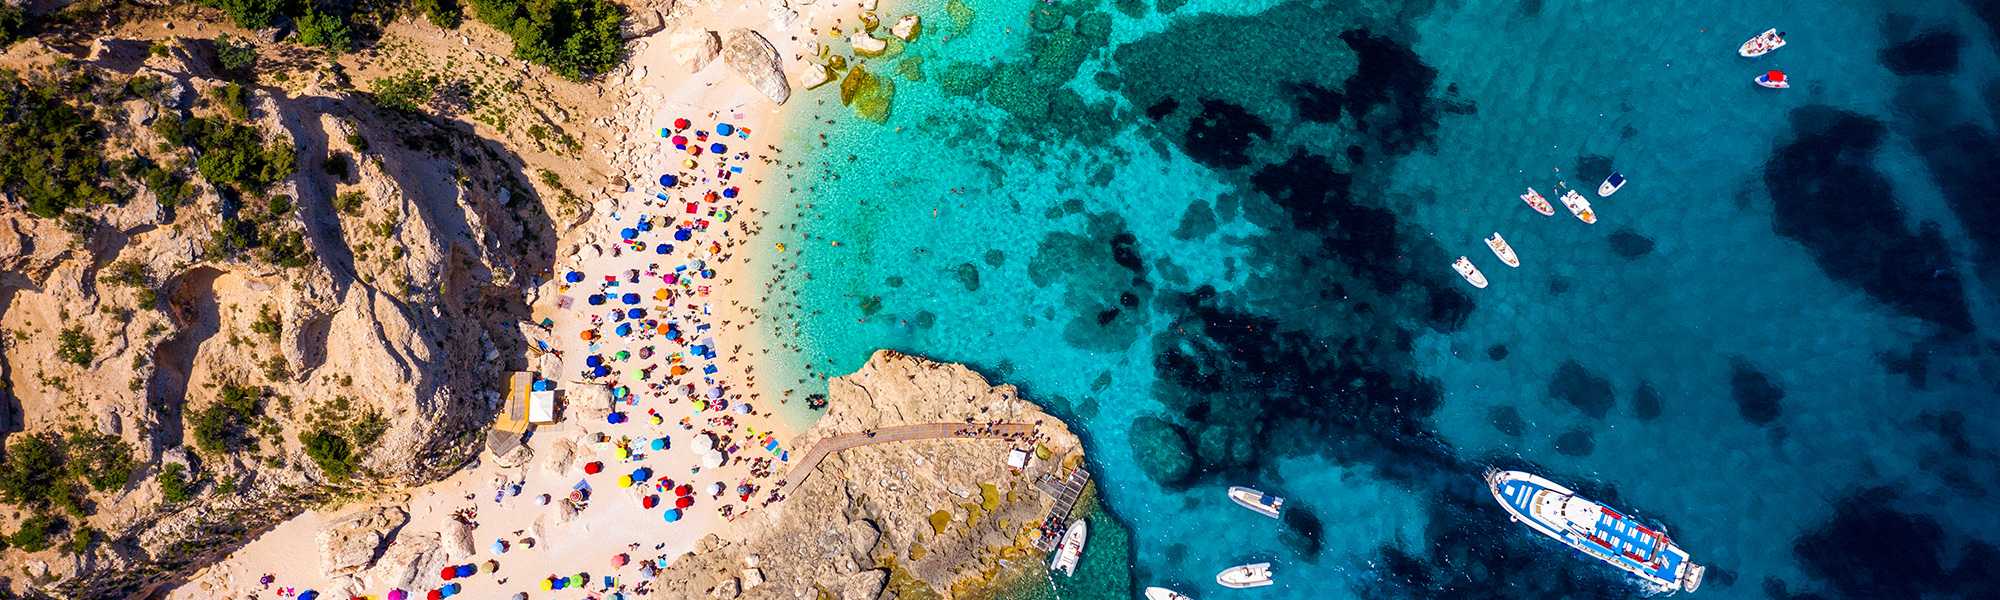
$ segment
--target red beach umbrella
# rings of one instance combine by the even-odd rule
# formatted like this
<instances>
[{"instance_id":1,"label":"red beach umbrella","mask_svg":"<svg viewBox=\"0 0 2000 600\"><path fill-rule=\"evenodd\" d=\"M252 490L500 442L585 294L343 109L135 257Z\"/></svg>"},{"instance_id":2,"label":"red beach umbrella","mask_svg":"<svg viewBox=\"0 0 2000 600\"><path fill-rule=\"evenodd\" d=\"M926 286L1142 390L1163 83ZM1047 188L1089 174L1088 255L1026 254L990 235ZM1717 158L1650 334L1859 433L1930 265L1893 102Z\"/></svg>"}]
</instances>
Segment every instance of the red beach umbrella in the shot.
<instances>
[{"instance_id":1,"label":"red beach umbrella","mask_svg":"<svg viewBox=\"0 0 2000 600\"><path fill-rule=\"evenodd\" d=\"M585 465L584 470L586 474L598 474L602 469L602 463L594 461Z\"/></svg>"},{"instance_id":2,"label":"red beach umbrella","mask_svg":"<svg viewBox=\"0 0 2000 600\"><path fill-rule=\"evenodd\" d=\"M690 121L684 118L678 118L673 121L673 125L676 130L685 129L691 126Z\"/></svg>"},{"instance_id":3,"label":"red beach umbrella","mask_svg":"<svg viewBox=\"0 0 2000 600\"><path fill-rule=\"evenodd\" d=\"M684 509L691 507L694 502L691 496L680 496L676 501L676 507Z\"/></svg>"},{"instance_id":4,"label":"red beach umbrella","mask_svg":"<svg viewBox=\"0 0 2000 600\"><path fill-rule=\"evenodd\" d=\"M675 494L682 496L687 496L692 495L693 491L691 486L684 484L675 489Z\"/></svg>"},{"instance_id":5,"label":"red beach umbrella","mask_svg":"<svg viewBox=\"0 0 2000 600\"><path fill-rule=\"evenodd\" d=\"M449 566L443 568L440 573L440 577L442 580L449 581L457 577L457 570L455 566Z\"/></svg>"},{"instance_id":6,"label":"red beach umbrella","mask_svg":"<svg viewBox=\"0 0 2000 600\"><path fill-rule=\"evenodd\" d=\"M612 556L611 563L614 568L625 566L629 561L628 555L623 553Z\"/></svg>"}]
</instances>

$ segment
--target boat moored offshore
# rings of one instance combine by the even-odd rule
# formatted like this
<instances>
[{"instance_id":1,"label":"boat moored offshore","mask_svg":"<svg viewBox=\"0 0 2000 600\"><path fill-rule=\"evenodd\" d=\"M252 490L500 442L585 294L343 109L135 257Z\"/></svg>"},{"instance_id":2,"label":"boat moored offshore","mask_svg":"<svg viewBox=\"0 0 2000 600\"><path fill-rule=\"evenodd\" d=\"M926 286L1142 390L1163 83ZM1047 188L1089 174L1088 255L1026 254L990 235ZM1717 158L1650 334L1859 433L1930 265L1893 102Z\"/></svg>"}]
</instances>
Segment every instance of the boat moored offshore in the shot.
<instances>
[{"instance_id":1,"label":"boat moored offshore","mask_svg":"<svg viewBox=\"0 0 2000 600\"><path fill-rule=\"evenodd\" d=\"M1745 57L1759 57L1784 46L1786 42L1784 38L1785 34L1773 28L1745 42L1739 49L1739 55Z\"/></svg>"},{"instance_id":2,"label":"boat moored offshore","mask_svg":"<svg viewBox=\"0 0 2000 600\"><path fill-rule=\"evenodd\" d=\"M1224 570L1217 575L1217 583L1225 587L1236 589L1252 588L1273 585L1270 569L1270 563L1257 563L1255 564L1243 565Z\"/></svg>"},{"instance_id":3,"label":"boat moored offshore","mask_svg":"<svg viewBox=\"0 0 2000 600\"><path fill-rule=\"evenodd\" d=\"M1476 287L1482 289L1487 287L1489 282L1483 274L1470 261L1467 257L1461 256L1454 262L1453 267L1456 271L1470 283Z\"/></svg>"},{"instance_id":4,"label":"boat moored offshore","mask_svg":"<svg viewBox=\"0 0 2000 600\"><path fill-rule=\"evenodd\" d=\"M1574 190L1565 190L1559 200L1578 218L1588 224L1594 224L1597 220L1595 213L1588 201Z\"/></svg>"},{"instance_id":5,"label":"boat moored offshore","mask_svg":"<svg viewBox=\"0 0 2000 600\"><path fill-rule=\"evenodd\" d=\"M1148 600L1191 600L1191 598L1185 595L1166 588L1158 587L1147 587L1144 591L1144 597Z\"/></svg>"},{"instance_id":6,"label":"boat moored offshore","mask_svg":"<svg viewBox=\"0 0 2000 600\"><path fill-rule=\"evenodd\" d=\"M1087 527L1085 519L1078 519L1071 524L1066 531L1060 544L1054 554L1051 565L1051 570L1061 572L1067 576L1074 576L1074 571L1078 564L1087 536Z\"/></svg>"},{"instance_id":7,"label":"boat moored offshore","mask_svg":"<svg viewBox=\"0 0 2000 600\"><path fill-rule=\"evenodd\" d=\"M1597 193L1601 197L1607 197L1615 193L1625 185L1626 179L1621 174L1613 172L1600 186Z\"/></svg>"},{"instance_id":8,"label":"boat moored offshore","mask_svg":"<svg viewBox=\"0 0 2000 600\"><path fill-rule=\"evenodd\" d=\"M1231 486L1228 491L1229 498L1238 504L1242 506L1271 518L1278 518L1283 505L1284 500L1247 487Z\"/></svg>"},{"instance_id":9,"label":"boat moored offshore","mask_svg":"<svg viewBox=\"0 0 2000 600\"><path fill-rule=\"evenodd\" d=\"M1526 193L1520 196L1521 199L1539 213L1545 216L1552 216L1554 213L1554 208L1545 198L1532 188L1528 188Z\"/></svg>"},{"instance_id":10,"label":"boat moored offshore","mask_svg":"<svg viewBox=\"0 0 2000 600\"><path fill-rule=\"evenodd\" d=\"M1520 262L1516 254L1509 244L1496 232L1484 241L1502 261L1511 267L1520 267Z\"/></svg>"},{"instance_id":11,"label":"boat moored offshore","mask_svg":"<svg viewBox=\"0 0 2000 600\"><path fill-rule=\"evenodd\" d=\"M1706 568L1692 562L1686 552L1673 544L1664 532L1643 525L1635 518L1584 498L1556 483L1526 472L1491 470L1485 476L1492 493L1514 520L1587 554L1637 576L1652 586L1667 592L1697 590Z\"/></svg>"},{"instance_id":12,"label":"boat moored offshore","mask_svg":"<svg viewBox=\"0 0 2000 600\"><path fill-rule=\"evenodd\" d=\"M1780 71L1768 71L1766 74L1757 76L1754 81L1760 86L1773 89L1788 89L1792 86L1784 73Z\"/></svg>"}]
</instances>

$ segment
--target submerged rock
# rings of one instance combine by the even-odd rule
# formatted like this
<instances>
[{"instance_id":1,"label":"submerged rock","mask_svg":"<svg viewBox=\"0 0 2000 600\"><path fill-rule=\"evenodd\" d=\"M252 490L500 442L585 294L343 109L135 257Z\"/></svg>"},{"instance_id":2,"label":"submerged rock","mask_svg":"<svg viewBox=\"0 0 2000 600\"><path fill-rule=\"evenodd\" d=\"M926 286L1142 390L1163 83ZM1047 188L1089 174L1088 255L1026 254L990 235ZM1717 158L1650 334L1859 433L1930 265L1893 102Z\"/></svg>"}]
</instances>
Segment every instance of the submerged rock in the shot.
<instances>
[{"instance_id":1,"label":"submerged rock","mask_svg":"<svg viewBox=\"0 0 2000 600\"><path fill-rule=\"evenodd\" d=\"M1162 485L1169 485L1185 479L1192 470L1194 461L1188 443L1179 427L1153 416L1141 416L1134 420L1129 435L1135 461L1149 478Z\"/></svg>"},{"instance_id":2,"label":"submerged rock","mask_svg":"<svg viewBox=\"0 0 2000 600\"><path fill-rule=\"evenodd\" d=\"M894 83L887 79L876 75L858 64L850 71L841 85L842 99L843 103L852 106L857 117L880 123L885 123L890 114L895 93Z\"/></svg>"},{"instance_id":3,"label":"submerged rock","mask_svg":"<svg viewBox=\"0 0 2000 600\"><path fill-rule=\"evenodd\" d=\"M738 28L730 31L723 53L724 60L731 70L738 74L777 104L782 104L789 98L790 88L782 71L781 57L773 45L759 33L753 30Z\"/></svg>"},{"instance_id":4,"label":"submerged rock","mask_svg":"<svg viewBox=\"0 0 2000 600\"><path fill-rule=\"evenodd\" d=\"M921 34L921 25L919 16L914 14L903 16L891 29L891 34L904 41L912 41Z\"/></svg>"},{"instance_id":5,"label":"submerged rock","mask_svg":"<svg viewBox=\"0 0 2000 600\"><path fill-rule=\"evenodd\" d=\"M952 23L952 33L961 35L969 31L976 15L976 11L959 0L950 0L945 7L947 15Z\"/></svg>"}]
</instances>

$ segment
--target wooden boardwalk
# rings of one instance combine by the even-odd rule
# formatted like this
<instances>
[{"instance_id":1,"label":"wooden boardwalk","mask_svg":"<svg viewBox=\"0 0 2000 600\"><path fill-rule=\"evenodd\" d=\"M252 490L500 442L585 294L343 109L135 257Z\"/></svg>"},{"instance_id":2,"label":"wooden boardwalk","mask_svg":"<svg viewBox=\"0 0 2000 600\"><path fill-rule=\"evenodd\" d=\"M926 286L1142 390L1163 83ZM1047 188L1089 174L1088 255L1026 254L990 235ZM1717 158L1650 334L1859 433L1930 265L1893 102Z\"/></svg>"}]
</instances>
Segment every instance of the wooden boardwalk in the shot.
<instances>
[{"instance_id":1,"label":"wooden boardwalk","mask_svg":"<svg viewBox=\"0 0 2000 600\"><path fill-rule=\"evenodd\" d=\"M788 498L814 471L819 463L829 454L854 447L891 442L928 439L997 439L1012 435L1026 435L1034 432L1034 424L979 425L962 423L936 423L892 427L875 430L875 435L869 436L866 432L841 434L824 439L815 444L799 465L787 474L784 485L779 492L780 500Z\"/></svg>"}]
</instances>

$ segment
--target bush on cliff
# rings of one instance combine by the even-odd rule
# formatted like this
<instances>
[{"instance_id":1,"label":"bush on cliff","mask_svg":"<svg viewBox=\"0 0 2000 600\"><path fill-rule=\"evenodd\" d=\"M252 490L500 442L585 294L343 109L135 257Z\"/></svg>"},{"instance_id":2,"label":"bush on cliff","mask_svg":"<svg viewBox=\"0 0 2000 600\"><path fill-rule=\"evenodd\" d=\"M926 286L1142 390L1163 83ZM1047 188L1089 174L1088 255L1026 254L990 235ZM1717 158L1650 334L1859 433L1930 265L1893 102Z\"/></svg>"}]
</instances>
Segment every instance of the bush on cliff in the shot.
<instances>
[{"instance_id":1,"label":"bush on cliff","mask_svg":"<svg viewBox=\"0 0 2000 600\"><path fill-rule=\"evenodd\" d=\"M160 485L164 502L170 504L184 502L194 498L194 484L186 477L186 469L181 463L168 463L162 467L159 476Z\"/></svg>"},{"instance_id":2,"label":"bush on cliff","mask_svg":"<svg viewBox=\"0 0 2000 600\"><path fill-rule=\"evenodd\" d=\"M580 80L611 69L622 59L623 41L620 34L621 11L607 0L472 0L475 18L508 34L514 40L516 57L548 68L569 79Z\"/></svg>"},{"instance_id":3,"label":"bush on cliff","mask_svg":"<svg viewBox=\"0 0 2000 600\"><path fill-rule=\"evenodd\" d=\"M316 431L300 435L300 440L309 458L333 481L344 481L352 475L358 466L359 458L353 451L352 447L344 437L327 431Z\"/></svg>"},{"instance_id":4,"label":"bush on cliff","mask_svg":"<svg viewBox=\"0 0 2000 600\"><path fill-rule=\"evenodd\" d=\"M60 82L26 83L10 72L0 72L0 158L0 189L25 203L29 212L44 218L58 217L67 210L109 202L114 198L105 183L107 164L104 159L103 130L88 108L79 108L63 98Z\"/></svg>"},{"instance_id":5,"label":"bush on cliff","mask_svg":"<svg viewBox=\"0 0 2000 600\"><path fill-rule=\"evenodd\" d=\"M67 470L72 476L88 485L93 490L102 492L120 489L128 482L136 464L131 446L116 436L105 435L71 426L64 439L65 453L67 457Z\"/></svg>"},{"instance_id":6,"label":"bush on cliff","mask_svg":"<svg viewBox=\"0 0 2000 600\"><path fill-rule=\"evenodd\" d=\"M224 386L221 397L215 402L193 414L193 435L196 448L209 455L217 455L235 451L240 444L255 447L255 438L247 433L247 426L253 417L260 415L263 390L254 387Z\"/></svg>"}]
</instances>

